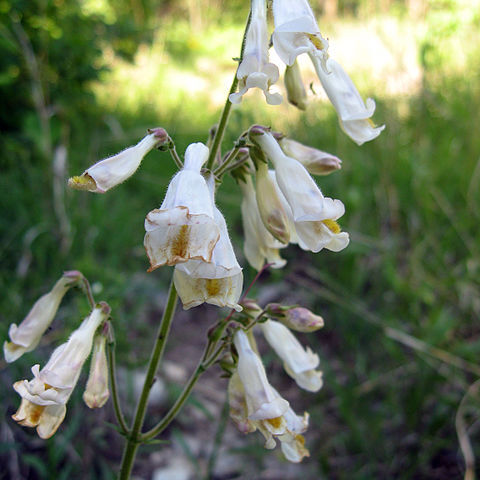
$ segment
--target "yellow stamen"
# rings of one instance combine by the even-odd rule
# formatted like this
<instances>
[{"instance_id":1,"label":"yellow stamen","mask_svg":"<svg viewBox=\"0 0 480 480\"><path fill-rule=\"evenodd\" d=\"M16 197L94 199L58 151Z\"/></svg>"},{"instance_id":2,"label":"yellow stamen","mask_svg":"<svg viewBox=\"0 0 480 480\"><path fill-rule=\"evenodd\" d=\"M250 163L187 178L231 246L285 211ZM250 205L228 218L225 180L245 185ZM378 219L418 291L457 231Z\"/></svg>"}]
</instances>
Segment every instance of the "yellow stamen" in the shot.
<instances>
[{"instance_id":1,"label":"yellow stamen","mask_svg":"<svg viewBox=\"0 0 480 480\"><path fill-rule=\"evenodd\" d=\"M68 181L68 186L73 189L80 190L95 191L97 187L96 183L92 177L87 174L82 174L84 175L71 177Z\"/></svg>"},{"instance_id":2,"label":"yellow stamen","mask_svg":"<svg viewBox=\"0 0 480 480\"><path fill-rule=\"evenodd\" d=\"M278 417L274 418L265 420L276 429L280 428L280 427L282 423L282 417Z\"/></svg>"},{"instance_id":3,"label":"yellow stamen","mask_svg":"<svg viewBox=\"0 0 480 480\"><path fill-rule=\"evenodd\" d=\"M317 50L322 50L324 49L324 45L320 38L317 37L316 34L305 33Z\"/></svg>"},{"instance_id":4,"label":"yellow stamen","mask_svg":"<svg viewBox=\"0 0 480 480\"><path fill-rule=\"evenodd\" d=\"M207 292L210 297L214 297L218 295L220 293L221 287L219 279L207 279L206 282L206 288Z\"/></svg>"},{"instance_id":5,"label":"yellow stamen","mask_svg":"<svg viewBox=\"0 0 480 480\"><path fill-rule=\"evenodd\" d=\"M327 228L335 234L337 234L341 232L341 228L339 224L335 221L330 219L325 219L327 220L323 220L322 222Z\"/></svg>"}]
</instances>

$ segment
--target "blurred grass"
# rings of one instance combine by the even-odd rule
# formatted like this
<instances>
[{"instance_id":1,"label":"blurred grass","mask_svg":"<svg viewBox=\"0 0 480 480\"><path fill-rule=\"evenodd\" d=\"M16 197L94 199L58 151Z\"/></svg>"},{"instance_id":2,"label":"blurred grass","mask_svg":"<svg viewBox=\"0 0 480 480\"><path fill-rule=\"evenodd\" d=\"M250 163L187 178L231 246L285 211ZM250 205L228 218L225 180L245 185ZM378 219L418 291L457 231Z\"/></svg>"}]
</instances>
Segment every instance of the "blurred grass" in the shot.
<instances>
[{"instance_id":1,"label":"blurred grass","mask_svg":"<svg viewBox=\"0 0 480 480\"><path fill-rule=\"evenodd\" d=\"M455 414L466 390L477 377L419 349L413 349L387 335L385 327L395 328L476 365L480 352L480 244L478 240L480 193L480 112L478 9L472 8L467 19L462 9L433 9L426 20L414 23L404 18L378 17L367 20L336 20L331 38L343 63L360 85L362 96L372 95L378 103L375 120L388 126L377 140L359 148L340 131L332 107L324 101L318 83L313 88L319 94L303 117L291 107L270 108L253 92L233 112L225 146L251 123L267 124L303 142L334 153L344 160L342 170L318 181L325 194L344 201L347 212L340 223L352 236L351 246L339 254L325 252L312 256L292 246L284 253L289 262L285 271L266 274L253 291L260 296L272 281L285 301L303 302L326 318L325 331L303 338L320 352L326 383L319 395L300 395L296 409L307 408L313 417L307 438L312 456L300 469L304 478L355 479L388 478L411 479L450 479L463 477L464 466L455 429ZM2 138L5 154L2 160L0 237L1 265L0 332L5 338L9 323L20 321L36 298L47 290L64 269L79 269L96 285L97 297L107 300L114 309L119 362L134 367L145 361L168 277L167 270L146 276L147 261L142 247L144 214L159 205L175 168L166 153L152 152L134 177L104 197L66 191L64 202L71 229L71 248L64 249L54 209L52 161L38 153L42 140L35 110L24 116L21 133ZM164 126L182 151L193 141L205 141L209 128L216 121L235 66L231 58L237 55L241 25L208 24L199 32L184 21L164 20L151 43L141 43L130 63L105 44L102 61L109 67L87 86L95 101L87 110L68 116L68 175L78 174L95 161L139 140L147 127ZM21 470L34 478L81 476L70 469L90 468L89 478L110 478L121 453L108 448L110 443L121 444L113 430L96 421L111 420L107 412L86 414L77 390L69 403L67 417L58 434L45 444L9 420L4 424L0 456L18 459ZM40 352L45 355L87 312L87 303L69 293L69 298ZM219 192L218 203L227 218L242 265L239 191L229 180ZM36 351L2 372L1 404L6 415L14 412L19 400L9 386L41 358ZM474 452L478 455L478 402L473 401L467 419ZM384 57L398 60L396 67L375 57L375 45L390 32ZM374 48L354 68L349 61L367 40ZM258 472L268 464L271 452L255 449ZM353 52L341 54L348 32L355 32ZM65 123L52 118L52 129L61 131ZM406 80L399 86L389 81L397 75ZM247 268L246 281L252 280L254 272ZM245 440L259 446L259 437ZM310 72L305 73L307 83L314 79ZM410 54L400 62L403 48ZM377 33L361 37L362 31Z\"/></svg>"}]
</instances>

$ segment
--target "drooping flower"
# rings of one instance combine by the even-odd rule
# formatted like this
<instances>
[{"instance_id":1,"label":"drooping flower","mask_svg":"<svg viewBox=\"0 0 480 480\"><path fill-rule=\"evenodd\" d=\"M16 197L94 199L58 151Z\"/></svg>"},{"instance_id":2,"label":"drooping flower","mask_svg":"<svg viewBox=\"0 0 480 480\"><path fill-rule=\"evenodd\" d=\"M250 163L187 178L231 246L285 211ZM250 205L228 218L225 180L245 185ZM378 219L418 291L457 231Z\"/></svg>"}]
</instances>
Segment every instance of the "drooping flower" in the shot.
<instances>
[{"instance_id":1,"label":"drooping flower","mask_svg":"<svg viewBox=\"0 0 480 480\"><path fill-rule=\"evenodd\" d=\"M274 350L278 356L282 359L285 370L296 382L303 389L313 392L317 392L323 386L322 371L315 370L318 366L320 362L318 355L313 353L310 348L304 349L300 343L287 327L280 323L272 320L268 320L259 324L267 341Z\"/></svg>"},{"instance_id":2,"label":"drooping flower","mask_svg":"<svg viewBox=\"0 0 480 480\"><path fill-rule=\"evenodd\" d=\"M250 136L260 147L271 160L275 168L275 177L279 188L290 208L299 245L303 249L317 252L324 248L334 251L340 251L348 245L349 241L348 233L342 232L336 220L344 214L344 206L342 201L324 197L322 193L303 165L293 158L286 156L273 136L270 132L258 133Z\"/></svg>"},{"instance_id":3,"label":"drooping flower","mask_svg":"<svg viewBox=\"0 0 480 480\"><path fill-rule=\"evenodd\" d=\"M239 329L234 336L234 342L238 355L238 364L237 371L245 392L246 403L247 407L248 419L253 420L272 420L281 418L288 409L289 403L281 397L271 386L268 381L264 367L260 358L252 348L249 342L247 334Z\"/></svg>"},{"instance_id":4,"label":"drooping flower","mask_svg":"<svg viewBox=\"0 0 480 480\"><path fill-rule=\"evenodd\" d=\"M281 449L287 460L293 463L298 463L302 461L304 457L310 456L308 449L305 446L305 439L302 434L307 430L309 421L309 415L306 411L303 416L296 415L290 407L284 415L287 423L286 432L278 437L281 443Z\"/></svg>"},{"instance_id":5,"label":"drooping flower","mask_svg":"<svg viewBox=\"0 0 480 480\"><path fill-rule=\"evenodd\" d=\"M77 176L70 178L68 183L71 188L99 193L103 193L123 182L133 175L140 165L145 155L153 149L167 140L168 135L163 128L153 129L153 130L136 145L128 148L113 156L98 162L86 170L81 176Z\"/></svg>"},{"instance_id":6,"label":"drooping flower","mask_svg":"<svg viewBox=\"0 0 480 480\"><path fill-rule=\"evenodd\" d=\"M76 271L70 271L65 273L56 283L50 292L44 295L36 301L29 313L19 325L11 324L9 328L9 332L10 342L4 342L3 346L5 359L9 363L14 361L21 357L24 353L29 352L36 348L43 335L52 322L57 311L60 303L67 291L81 280L82 274Z\"/></svg>"},{"instance_id":7,"label":"drooping flower","mask_svg":"<svg viewBox=\"0 0 480 480\"><path fill-rule=\"evenodd\" d=\"M377 138L386 126L376 126L371 119L375 110L375 101L371 98L367 98L366 102L364 102L357 89L348 75L339 63L330 57L326 62L327 73L322 66L318 56L309 54L318 76L327 95L337 112L342 130L353 140L359 145Z\"/></svg>"},{"instance_id":8,"label":"drooping flower","mask_svg":"<svg viewBox=\"0 0 480 480\"><path fill-rule=\"evenodd\" d=\"M200 171L203 164L208 157L208 148L200 142L191 145L186 149L184 167L173 178L168 187L166 195L160 209L153 210L146 216L144 245L151 264L150 271L164 265L174 265L194 259L210 262L214 248L219 238L219 229L214 219L213 206L208 187Z\"/></svg>"},{"instance_id":9,"label":"drooping flower","mask_svg":"<svg viewBox=\"0 0 480 480\"><path fill-rule=\"evenodd\" d=\"M242 191L242 200L241 205L242 221L244 233L244 253L247 260L251 266L257 270L261 269L265 262L270 263L272 268L282 268L287 262L279 256L279 249L286 246L273 237L266 228L260 216L256 198L255 188L251 177L247 176L244 181L240 181L239 184Z\"/></svg>"},{"instance_id":10,"label":"drooping flower","mask_svg":"<svg viewBox=\"0 0 480 480\"><path fill-rule=\"evenodd\" d=\"M293 158L301 163L311 175L327 175L341 168L342 161L337 157L333 155L315 148L308 146L287 137L283 137L279 141L280 146L286 155Z\"/></svg>"},{"instance_id":11,"label":"drooping flower","mask_svg":"<svg viewBox=\"0 0 480 480\"><path fill-rule=\"evenodd\" d=\"M239 81L239 91L235 93L230 94L229 101L235 104L241 102L244 94L251 88L260 88L264 93L267 103L273 105L279 105L282 101L282 96L278 93L270 93L270 87L279 79L279 74L278 67L269 61L268 48L269 39L266 14L266 0L252 0L251 19L246 35L245 44L242 61L239 66L237 72L237 77Z\"/></svg>"},{"instance_id":12,"label":"drooping flower","mask_svg":"<svg viewBox=\"0 0 480 480\"><path fill-rule=\"evenodd\" d=\"M349 137L360 145L377 137L385 127L383 126L376 127L370 119L373 115L375 108L375 102L369 98L365 103L350 78L339 64L328 56L328 43L322 36L312 10L307 0L274 0L273 7L275 30L272 36L275 49L282 60L289 66L293 65L298 55L308 53L323 87L336 110L339 117L340 126Z\"/></svg>"},{"instance_id":13,"label":"drooping flower","mask_svg":"<svg viewBox=\"0 0 480 480\"><path fill-rule=\"evenodd\" d=\"M174 280L176 288L185 309L191 308L205 302L222 307L226 306L241 311L241 307L238 303L243 287L243 278L242 269L238 263L230 240L226 223L223 216L216 206L214 201L215 187L214 177L210 176L207 182L209 188L214 220L220 234L211 256L211 260L207 262L202 260L194 259L189 260L176 266L174 274Z\"/></svg>"},{"instance_id":14,"label":"drooping flower","mask_svg":"<svg viewBox=\"0 0 480 480\"><path fill-rule=\"evenodd\" d=\"M82 323L78 329L73 332L68 341L60 346L54 351L46 365L40 370L38 363L31 368L34 376L32 381L22 380L15 383L14 388L23 399L18 411L11 417L23 426L37 427L37 432L41 438L48 438L53 435L63 420L66 410L65 405L70 397L77 382L84 363L91 351L94 335L99 326L108 316L110 312L109 306L103 303L96 306L91 313Z\"/></svg>"},{"instance_id":15,"label":"drooping flower","mask_svg":"<svg viewBox=\"0 0 480 480\"><path fill-rule=\"evenodd\" d=\"M83 394L83 399L89 408L100 408L104 406L110 396L109 387L108 366L106 352L106 336L103 332L96 335L93 342L93 348L89 374L85 390Z\"/></svg>"}]
</instances>

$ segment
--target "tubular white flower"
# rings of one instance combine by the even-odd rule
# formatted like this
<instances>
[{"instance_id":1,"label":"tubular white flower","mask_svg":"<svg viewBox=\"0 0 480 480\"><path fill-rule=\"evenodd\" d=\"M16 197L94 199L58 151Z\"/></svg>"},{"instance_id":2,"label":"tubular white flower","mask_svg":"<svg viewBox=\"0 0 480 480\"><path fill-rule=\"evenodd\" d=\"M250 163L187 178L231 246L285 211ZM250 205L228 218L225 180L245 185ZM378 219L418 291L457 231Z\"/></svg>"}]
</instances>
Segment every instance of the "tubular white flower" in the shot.
<instances>
[{"instance_id":1,"label":"tubular white flower","mask_svg":"<svg viewBox=\"0 0 480 480\"><path fill-rule=\"evenodd\" d=\"M240 330L235 333L234 342L238 355L238 373L245 391L248 416L249 420L273 420L283 416L289 407L289 403L281 397L270 385L267 379L265 370L261 360L251 347L247 336L245 332Z\"/></svg>"},{"instance_id":2,"label":"tubular white flower","mask_svg":"<svg viewBox=\"0 0 480 480\"><path fill-rule=\"evenodd\" d=\"M311 175L327 175L341 168L342 161L337 157L331 154L303 144L292 139L285 137L278 142L286 155L291 157L300 162L307 170Z\"/></svg>"},{"instance_id":3,"label":"tubular white flower","mask_svg":"<svg viewBox=\"0 0 480 480\"><path fill-rule=\"evenodd\" d=\"M28 314L20 325L10 324L9 331L10 342L4 342L3 346L5 359L9 363L14 361L21 357L24 353L32 351L37 346L45 332L52 322L65 293L82 278L81 272L71 271L64 274L56 283L50 292L44 295L37 300Z\"/></svg>"},{"instance_id":4,"label":"tubular white flower","mask_svg":"<svg viewBox=\"0 0 480 480\"><path fill-rule=\"evenodd\" d=\"M243 285L243 278L242 269L238 263L230 240L226 223L223 216L216 206L214 201L215 187L214 177L210 176L207 182L210 193L210 198L213 210L214 220L220 234L211 256L211 261L207 262L200 260L190 260L175 267L174 279L177 290L185 309L191 308L205 302L222 307L227 306L241 312L241 307L237 303L240 297Z\"/></svg>"},{"instance_id":5,"label":"tubular white flower","mask_svg":"<svg viewBox=\"0 0 480 480\"><path fill-rule=\"evenodd\" d=\"M78 329L73 332L68 341L55 349L46 365L40 370L38 363L31 368L35 378L30 381L25 380L16 382L13 387L21 397L37 405L45 406L66 404L77 382L84 363L91 352L94 334L101 323L105 320L109 313L109 308L104 304L99 304L83 322Z\"/></svg>"},{"instance_id":6,"label":"tubular white flower","mask_svg":"<svg viewBox=\"0 0 480 480\"><path fill-rule=\"evenodd\" d=\"M319 357L308 348L305 350L300 343L287 327L276 321L269 320L259 324L267 341L277 354L282 360L286 371L296 382L303 389L313 392L319 391L323 384L322 377L322 372L315 369L320 363Z\"/></svg>"},{"instance_id":7,"label":"tubular white flower","mask_svg":"<svg viewBox=\"0 0 480 480\"><path fill-rule=\"evenodd\" d=\"M333 200L329 198L325 198L316 184L303 165L293 158L286 156L271 133L267 132L253 137L254 141L259 144L262 149L271 160L275 167L275 177L281 192L290 207L296 233L300 247L315 253L325 248L335 251L340 251L348 245L349 241L348 233L340 231L340 226L334 221L344 214L344 204L339 200ZM287 216L291 213L286 208Z\"/></svg>"},{"instance_id":8,"label":"tubular white flower","mask_svg":"<svg viewBox=\"0 0 480 480\"><path fill-rule=\"evenodd\" d=\"M242 221L245 239L244 244L244 253L250 265L257 270L261 269L265 262L270 263L273 268L281 268L286 265L286 261L280 257L279 248L283 248L287 245L281 243L270 234L263 223L260 215L256 199L256 194L251 177L249 175L244 182L238 182L243 193L241 207Z\"/></svg>"},{"instance_id":9,"label":"tubular white flower","mask_svg":"<svg viewBox=\"0 0 480 480\"><path fill-rule=\"evenodd\" d=\"M108 366L106 354L106 336L102 333L96 335L94 339L92 355L88 380L87 381L86 388L83 395L83 399L89 408L100 408L104 406L110 396L109 389Z\"/></svg>"},{"instance_id":10,"label":"tubular white flower","mask_svg":"<svg viewBox=\"0 0 480 480\"><path fill-rule=\"evenodd\" d=\"M282 101L282 96L278 93L270 93L270 87L279 79L279 72L277 66L269 62L268 47L269 40L266 13L266 0L252 0L251 20L246 35L243 59L237 71L237 77L239 80L239 91L229 95L229 101L235 104L241 102L244 94L251 88L260 88L264 93L267 103L271 105L279 105Z\"/></svg>"},{"instance_id":11,"label":"tubular white flower","mask_svg":"<svg viewBox=\"0 0 480 480\"><path fill-rule=\"evenodd\" d=\"M273 12L275 27L272 37L275 50L282 60L289 66L293 65L298 55L305 53L313 53L318 56L324 63L328 56L328 42L321 34L312 10L307 0L273 0Z\"/></svg>"},{"instance_id":12,"label":"tubular white flower","mask_svg":"<svg viewBox=\"0 0 480 480\"><path fill-rule=\"evenodd\" d=\"M23 426L32 427L37 427L37 433L42 438L49 438L54 434L65 417L66 409L66 404L78 380L83 364L90 353L95 332L99 326L109 314L110 310L108 305L101 303L92 312L72 334L67 342L56 349L43 369L39 371L39 365L35 365L31 368L35 378L30 381L25 380L16 382L13 387L22 398L21 405L12 418Z\"/></svg>"},{"instance_id":13,"label":"tubular white flower","mask_svg":"<svg viewBox=\"0 0 480 480\"><path fill-rule=\"evenodd\" d=\"M338 62L330 58L326 62L327 71L324 69L318 56L314 54L309 54L319 78L326 93L337 112L339 119L340 126L347 135L359 145L378 137L385 127L384 125L376 127L370 119L373 115L375 110L375 101L369 98L364 102L357 89L348 75Z\"/></svg>"},{"instance_id":14,"label":"tubular white flower","mask_svg":"<svg viewBox=\"0 0 480 480\"><path fill-rule=\"evenodd\" d=\"M155 131L146 136L136 145L128 148L113 156L98 162L89 168L80 176L69 179L69 186L76 189L85 190L98 193L103 193L123 182L133 175L140 165L145 155L159 144L165 142L166 136L166 132L162 129L156 129ZM159 136L160 131L165 134Z\"/></svg>"},{"instance_id":15,"label":"tubular white flower","mask_svg":"<svg viewBox=\"0 0 480 480\"><path fill-rule=\"evenodd\" d=\"M153 210L146 216L144 245L151 264L150 271L164 265L175 265L191 259L196 259L211 262L212 252L219 238L219 227L215 224L213 206L208 188L204 178L200 173L201 167L208 157L208 148L201 143L190 144L185 153L185 160L183 169L174 176L168 187L166 195L160 209Z\"/></svg>"}]
</instances>

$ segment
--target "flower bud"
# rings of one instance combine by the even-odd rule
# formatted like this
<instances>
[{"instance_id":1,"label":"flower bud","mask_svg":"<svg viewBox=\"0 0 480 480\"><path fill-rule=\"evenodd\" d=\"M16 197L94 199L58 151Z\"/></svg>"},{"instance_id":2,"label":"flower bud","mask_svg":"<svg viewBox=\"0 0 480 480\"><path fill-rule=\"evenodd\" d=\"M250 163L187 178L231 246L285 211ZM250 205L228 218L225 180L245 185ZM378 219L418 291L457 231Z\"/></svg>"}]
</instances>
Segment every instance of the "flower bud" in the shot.
<instances>
[{"instance_id":1,"label":"flower bud","mask_svg":"<svg viewBox=\"0 0 480 480\"><path fill-rule=\"evenodd\" d=\"M307 170L310 174L317 175L327 175L341 168L342 161L336 156L312 147L304 145L294 140L285 137L278 141L283 151L286 155L295 159L301 163Z\"/></svg>"},{"instance_id":2,"label":"flower bud","mask_svg":"<svg viewBox=\"0 0 480 480\"><path fill-rule=\"evenodd\" d=\"M322 317L314 314L309 310L303 307L291 306L283 306L277 303L272 303L267 305L265 309L268 315L278 320L290 329L300 332L312 332L324 327L324 321Z\"/></svg>"},{"instance_id":3,"label":"flower bud","mask_svg":"<svg viewBox=\"0 0 480 480\"><path fill-rule=\"evenodd\" d=\"M285 85L287 92L287 98L289 102L296 107L301 110L306 110L307 104L307 94L303 82L297 60L296 59L292 66L287 65L284 77Z\"/></svg>"},{"instance_id":4,"label":"flower bud","mask_svg":"<svg viewBox=\"0 0 480 480\"><path fill-rule=\"evenodd\" d=\"M15 323L10 325L9 332L10 342L4 342L4 353L5 359L9 364L21 357L24 353L32 351L40 343L41 338L52 322L58 309L60 303L66 292L83 278L82 274L77 271L68 271L59 279L51 291L37 300L28 314L18 327Z\"/></svg>"},{"instance_id":5,"label":"flower bud","mask_svg":"<svg viewBox=\"0 0 480 480\"><path fill-rule=\"evenodd\" d=\"M142 139L137 145L128 148L113 156L98 162L89 168L80 176L75 176L69 179L68 184L71 188L79 190L85 190L98 193L104 193L108 190L123 182L133 175L139 166L144 156L154 148L164 143L168 140L168 134L164 129L159 128L149 130L149 134Z\"/></svg>"},{"instance_id":6,"label":"flower bud","mask_svg":"<svg viewBox=\"0 0 480 480\"><path fill-rule=\"evenodd\" d=\"M262 162L258 164L256 179L256 198L261 218L265 226L272 236L283 244L288 244L290 238L290 234L287 215L278 196L277 192L268 172L268 165Z\"/></svg>"},{"instance_id":7,"label":"flower bud","mask_svg":"<svg viewBox=\"0 0 480 480\"><path fill-rule=\"evenodd\" d=\"M89 375L85 391L83 395L83 399L89 408L102 408L109 398L108 373L108 367L106 353L106 336L102 333L97 335L94 339L93 350L90 367Z\"/></svg>"}]
</instances>

